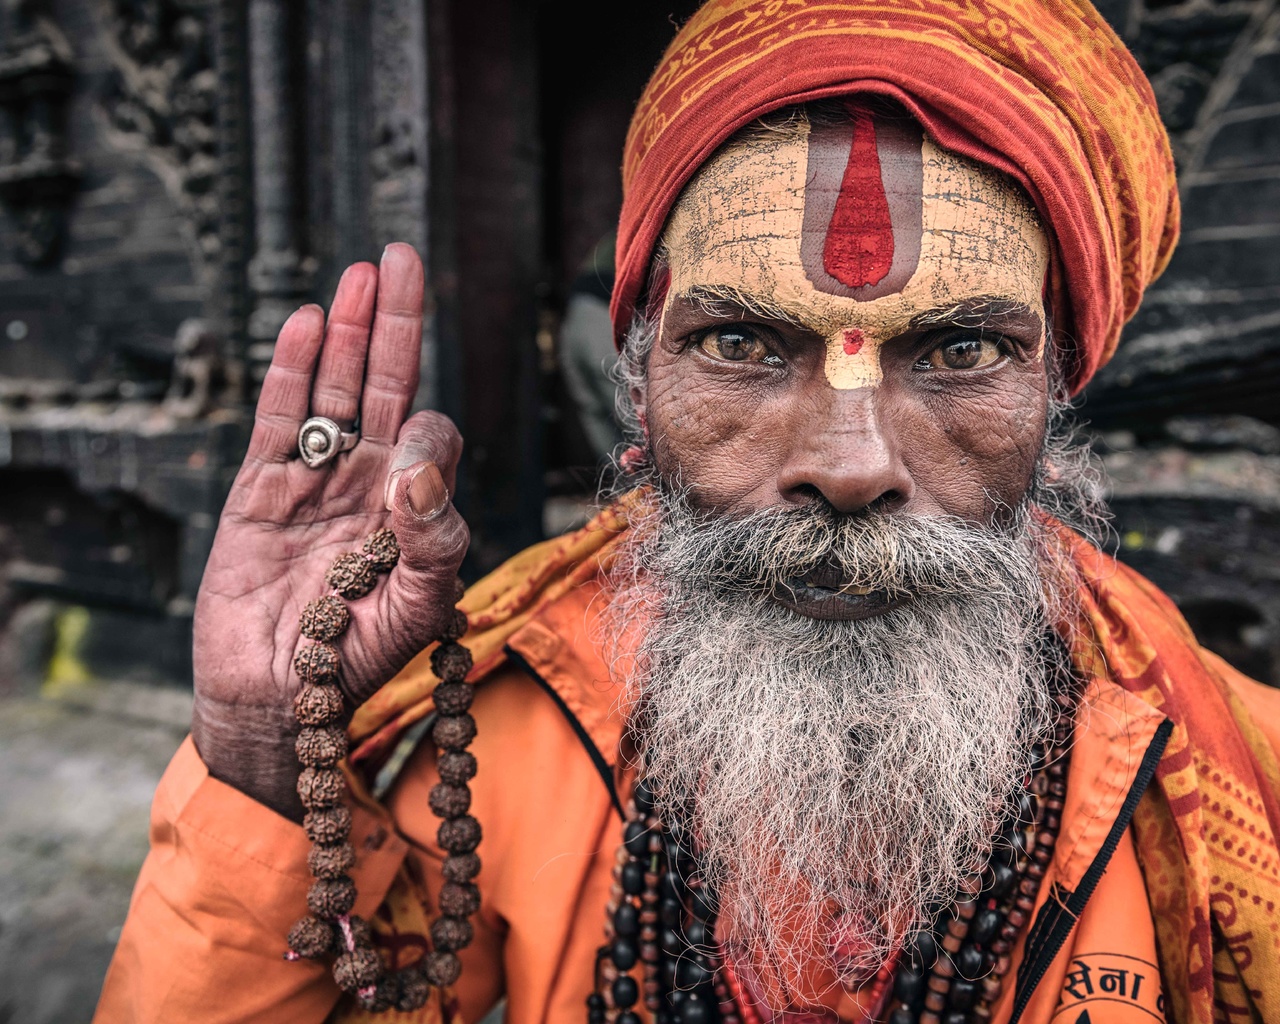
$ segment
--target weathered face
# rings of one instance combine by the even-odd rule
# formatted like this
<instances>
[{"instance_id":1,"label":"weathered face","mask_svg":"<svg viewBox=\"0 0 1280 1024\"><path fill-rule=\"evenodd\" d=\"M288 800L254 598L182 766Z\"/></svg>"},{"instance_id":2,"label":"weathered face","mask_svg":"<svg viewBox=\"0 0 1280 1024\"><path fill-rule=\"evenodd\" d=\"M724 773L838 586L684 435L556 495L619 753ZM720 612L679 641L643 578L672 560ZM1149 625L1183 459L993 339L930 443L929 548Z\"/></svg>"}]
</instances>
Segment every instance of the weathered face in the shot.
<instances>
[{"instance_id":1,"label":"weathered face","mask_svg":"<svg viewBox=\"0 0 1280 1024\"><path fill-rule=\"evenodd\" d=\"M1048 263L1048 239L1022 192L997 173L936 147L907 119L882 119L854 110L854 122L750 138L725 148L698 173L673 212L664 236L670 277L644 395L636 395L661 473L680 476L701 507L737 514L821 496L842 512L876 508L985 521L1024 498L1042 442L1046 410L1044 282Z\"/></svg>"}]
</instances>

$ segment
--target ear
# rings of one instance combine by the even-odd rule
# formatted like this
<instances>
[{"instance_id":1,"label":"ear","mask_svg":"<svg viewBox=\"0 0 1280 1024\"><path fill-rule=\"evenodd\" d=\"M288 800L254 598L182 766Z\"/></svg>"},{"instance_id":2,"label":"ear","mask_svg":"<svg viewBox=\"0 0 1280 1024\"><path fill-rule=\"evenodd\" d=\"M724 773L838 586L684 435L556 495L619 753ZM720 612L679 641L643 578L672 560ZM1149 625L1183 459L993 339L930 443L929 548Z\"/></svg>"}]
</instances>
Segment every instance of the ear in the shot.
<instances>
[{"instance_id":1,"label":"ear","mask_svg":"<svg viewBox=\"0 0 1280 1024\"><path fill-rule=\"evenodd\" d=\"M643 311L641 315L651 318L657 317L656 335L644 357L646 364L654 347L661 342L662 314L670 286L671 276L664 243L660 247L651 264L646 289L640 307ZM649 437L647 418L647 371L643 380L632 384L629 389L629 397L646 442Z\"/></svg>"}]
</instances>

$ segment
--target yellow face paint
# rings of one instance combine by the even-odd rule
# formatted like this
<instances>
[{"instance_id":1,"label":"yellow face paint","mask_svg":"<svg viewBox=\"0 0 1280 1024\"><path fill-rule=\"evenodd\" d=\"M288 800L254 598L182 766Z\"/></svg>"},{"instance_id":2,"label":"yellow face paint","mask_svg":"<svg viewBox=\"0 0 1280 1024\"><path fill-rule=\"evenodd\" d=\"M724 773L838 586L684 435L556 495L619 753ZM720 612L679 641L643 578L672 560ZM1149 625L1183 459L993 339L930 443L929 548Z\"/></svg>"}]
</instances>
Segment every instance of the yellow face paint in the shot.
<instances>
[{"instance_id":1,"label":"yellow face paint","mask_svg":"<svg viewBox=\"0 0 1280 1024\"><path fill-rule=\"evenodd\" d=\"M826 341L824 372L832 388L876 387L882 380L881 350L887 342L907 331L916 315L987 295L1038 310L1049 257L1048 242L1032 204L1004 176L901 128L876 134L881 218L888 212L893 232L890 248L878 251L874 201L872 216L859 208L859 188L875 189L875 177L852 162L868 148L852 128L826 127L758 136L727 146L698 172L674 209L663 237L671 278L664 314L679 297L696 289L753 296ZM847 160L843 175L838 172L842 143Z\"/></svg>"}]
</instances>

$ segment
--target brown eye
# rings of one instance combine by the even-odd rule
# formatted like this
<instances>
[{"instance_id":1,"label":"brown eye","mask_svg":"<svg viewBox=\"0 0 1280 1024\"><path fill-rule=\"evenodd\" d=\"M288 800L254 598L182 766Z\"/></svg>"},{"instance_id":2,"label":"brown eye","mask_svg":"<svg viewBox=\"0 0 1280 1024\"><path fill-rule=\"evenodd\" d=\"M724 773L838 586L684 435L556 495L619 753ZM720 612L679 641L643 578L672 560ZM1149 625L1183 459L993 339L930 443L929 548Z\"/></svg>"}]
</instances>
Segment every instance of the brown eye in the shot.
<instances>
[{"instance_id":1,"label":"brown eye","mask_svg":"<svg viewBox=\"0 0 1280 1024\"><path fill-rule=\"evenodd\" d=\"M948 339L935 348L916 365L922 369L937 369L966 370L984 367L995 362L1002 354L999 344L995 340L971 335L963 337Z\"/></svg>"},{"instance_id":2,"label":"brown eye","mask_svg":"<svg viewBox=\"0 0 1280 1024\"><path fill-rule=\"evenodd\" d=\"M711 329L702 336L700 346L705 353L713 358L726 361L764 363L777 366L782 361L776 356L771 354L767 346L756 332L741 326L726 326Z\"/></svg>"}]
</instances>

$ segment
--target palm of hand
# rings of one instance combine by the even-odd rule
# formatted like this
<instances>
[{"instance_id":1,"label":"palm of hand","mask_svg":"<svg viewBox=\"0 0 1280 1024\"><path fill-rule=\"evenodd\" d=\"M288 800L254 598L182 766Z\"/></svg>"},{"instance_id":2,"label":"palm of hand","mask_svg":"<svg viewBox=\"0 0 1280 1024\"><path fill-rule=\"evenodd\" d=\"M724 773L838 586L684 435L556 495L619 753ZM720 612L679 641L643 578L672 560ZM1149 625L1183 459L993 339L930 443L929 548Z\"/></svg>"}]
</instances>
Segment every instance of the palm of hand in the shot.
<instances>
[{"instance_id":1,"label":"palm of hand","mask_svg":"<svg viewBox=\"0 0 1280 1024\"><path fill-rule=\"evenodd\" d=\"M244 693L246 680L270 680L274 691L260 696L285 707L300 686L290 667L298 639L299 615L307 602L325 593L324 573L337 556L359 548L365 537L391 520L382 501L382 486L390 467L391 448L363 446L328 472L314 472L298 461L245 468L229 497L201 590L197 613L195 671L208 684L204 692L213 699L228 703ZM352 622L342 641L347 696L356 703L369 695L369 684L387 680L414 652L397 650L396 641L415 632L403 628L408 610L383 587L351 605Z\"/></svg>"},{"instance_id":2,"label":"palm of hand","mask_svg":"<svg viewBox=\"0 0 1280 1024\"><path fill-rule=\"evenodd\" d=\"M351 266L338 287L327 324L319 307L303 307L283 326L262 392L248 453L226 503L197 601L193 657L196 708L192 732L211 772L280 809L291 803L284 793L254 791L255 778L296 774L296 765L280 752L289 748L289 708L301 685L291 665L299 643L299 615L307 603L327 592L324 575L338 555L359 550L365 538L384 525L394 529L402 551L400 563L365 597L349 602L352 623L336 642L342 656L343 688L351 706L361 703L438 634L452 615L454 579L468 540L466 526L447 500L462 442L449 420L432 412L405 418L417 386L423 293L422 266L409 246L390 246L378 271L367 263ZM328 416L347 430L359 414L362 436L354 449L313 470L296 457L298 427L309 414ZM260 756L271 764L247 764Z\"/></svg>"}]
</instances>

